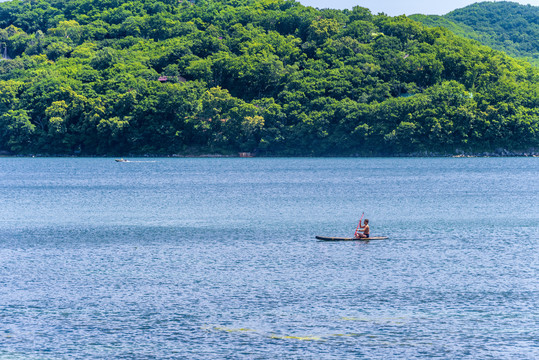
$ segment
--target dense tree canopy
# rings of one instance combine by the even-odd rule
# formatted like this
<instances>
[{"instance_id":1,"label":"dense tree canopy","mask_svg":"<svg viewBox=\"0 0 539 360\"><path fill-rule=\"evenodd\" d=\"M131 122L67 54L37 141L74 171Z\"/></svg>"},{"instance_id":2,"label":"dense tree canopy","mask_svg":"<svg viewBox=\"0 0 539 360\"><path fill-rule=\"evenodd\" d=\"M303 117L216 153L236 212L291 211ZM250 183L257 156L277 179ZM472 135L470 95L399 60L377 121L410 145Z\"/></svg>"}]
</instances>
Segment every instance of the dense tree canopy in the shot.
<instances>
[{"instance_id":1,"label":"dense tree canopy","mask_svg":"<svg viewBox=\"0 0 539 360\"><path fill-rule=\"evenodd\" d=\"M476 3L461 9L453 11L443 16L412 15L411 18L428 26L445 27L458 35L479 41L483 44L498 50L504 51L514 57L525 58L539 67L539 6L523 5L513 2L500 1L502 2L486 2Z\"/></svg>"},{"instance_id":2,"label":"dense tree canopy","mask_svg":"<svg viewBox=\"0 0 539 360\"><path fill-rule=\"evenodd\" d=\"M253 152L269 155L371 155L422 152L486 151L501 148L519 150L539 146L539 73L537 68L440 28L428 28L406 17L377 16L358 6L350 10L319 10L286 0L136 0L16 0L0 4L0 45L4 58L0 63L0 150L22 153L69 154L183 154Z\"/></svg>"}]
</instances>

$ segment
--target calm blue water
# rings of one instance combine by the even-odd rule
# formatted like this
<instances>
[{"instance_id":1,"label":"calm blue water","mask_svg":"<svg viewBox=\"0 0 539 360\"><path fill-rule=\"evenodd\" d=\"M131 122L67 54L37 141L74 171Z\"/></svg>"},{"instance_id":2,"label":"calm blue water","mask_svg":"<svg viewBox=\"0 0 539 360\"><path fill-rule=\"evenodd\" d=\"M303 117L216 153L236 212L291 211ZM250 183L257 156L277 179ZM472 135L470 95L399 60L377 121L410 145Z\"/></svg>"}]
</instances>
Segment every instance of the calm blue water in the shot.
<instances>
[{"instance_id":1,"label":"calm blue water","mask_svg":"<svg viewBox=\"0 0 539 360\"><path fill-rule=\"evenodd\" d=\"M0 359L350 359L354 358L527 359L539 358L539 158L403 159L145 159L120 164L111 159L1 158L0 163ZM315 241L314 235L351 236L363 211L371 222L371 234L391 237L385 241L328 243Z\"/></svg>"}]
</instances>

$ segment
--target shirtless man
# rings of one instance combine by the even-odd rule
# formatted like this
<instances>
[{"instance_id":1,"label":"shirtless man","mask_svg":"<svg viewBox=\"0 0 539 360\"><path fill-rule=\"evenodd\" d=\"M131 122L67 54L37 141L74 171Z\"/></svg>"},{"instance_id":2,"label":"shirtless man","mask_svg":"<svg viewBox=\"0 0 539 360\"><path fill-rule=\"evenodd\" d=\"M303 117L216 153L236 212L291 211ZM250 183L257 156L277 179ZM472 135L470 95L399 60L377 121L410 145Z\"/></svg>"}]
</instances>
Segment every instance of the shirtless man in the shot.
<instances>
[{"instance_id":1,"label":"shirtless man","mask_svg":"<svg viewBox=\"0 0 539 360\"><path fill-rule=\"evenodd\" d=\"M370 233L370 229L368 224L370 220L366 219L364 220L364 224L365 225L361 226L361 222L360 220L359 228L357 231L356 229L355 237L358 238L369 238ZM359 232L359 230L362 230L363 232L364 233Z\"/></svg>"}]
</instances>

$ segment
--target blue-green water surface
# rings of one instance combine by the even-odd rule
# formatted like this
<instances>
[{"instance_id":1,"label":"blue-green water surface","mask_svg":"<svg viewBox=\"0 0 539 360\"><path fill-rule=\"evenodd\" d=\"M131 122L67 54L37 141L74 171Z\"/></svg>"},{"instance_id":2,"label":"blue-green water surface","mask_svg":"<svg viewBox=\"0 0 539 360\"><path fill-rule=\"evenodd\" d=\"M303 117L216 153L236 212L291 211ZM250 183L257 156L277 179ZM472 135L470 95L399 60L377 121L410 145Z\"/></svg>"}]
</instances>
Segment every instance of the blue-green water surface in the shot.
<instances>
[{"instance_id":1,"label":"blue-green water surface","mask_svg":"<svg viewBox=\"0 0 539 360\"><path fill-rule=\"evenodd\" d=\"M0 359L425 359L539 359L539 158L264 159L137 159L123 164L110 159L40 158L1 158L0 163ZM370 220L372 234L389 236L388 240L361 242L318 242L314 235L351 236L363 211Z\"/></svg>"}]
</instances>

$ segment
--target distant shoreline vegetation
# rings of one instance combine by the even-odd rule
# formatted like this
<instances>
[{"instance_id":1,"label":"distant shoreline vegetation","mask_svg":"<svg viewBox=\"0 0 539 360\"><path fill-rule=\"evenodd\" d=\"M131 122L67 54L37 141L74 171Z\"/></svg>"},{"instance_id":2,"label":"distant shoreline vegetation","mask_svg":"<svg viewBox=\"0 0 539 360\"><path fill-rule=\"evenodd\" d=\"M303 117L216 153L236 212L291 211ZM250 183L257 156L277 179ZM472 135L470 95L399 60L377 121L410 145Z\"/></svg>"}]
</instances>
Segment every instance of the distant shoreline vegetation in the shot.
<instances>
[{"instance_id":1,"label":"distant shoreline vegetation","mask_svg":"<svg viewBox=\"0 0 539 360\"><path fill-rule=\"evenodd\" d=\"M373 15L367 8L355 7L351 10L319 10L286 0L234 0L214 1L140 0L136 1L60 0L20 1L0 2L0 152L19 155L42 154L86 156L124 155L199 156L206 154L236 155L241 152L264 156L444 156L534 154L539 147L539 68L458 36L442 28L429 28L404 16Z\"/></svg>"}]
</instances>

